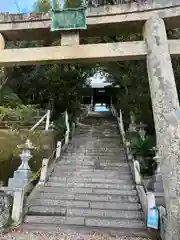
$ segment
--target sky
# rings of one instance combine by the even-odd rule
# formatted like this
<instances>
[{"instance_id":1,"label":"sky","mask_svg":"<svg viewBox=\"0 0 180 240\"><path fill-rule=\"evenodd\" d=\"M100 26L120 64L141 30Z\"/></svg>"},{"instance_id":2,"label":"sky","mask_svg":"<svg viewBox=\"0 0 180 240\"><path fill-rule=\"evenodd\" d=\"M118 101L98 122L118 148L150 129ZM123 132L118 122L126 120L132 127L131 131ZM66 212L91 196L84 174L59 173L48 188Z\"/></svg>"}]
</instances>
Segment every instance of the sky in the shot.
<instances>
[{"instance_id":1,"label":"sky","mask_svg":"<svg viewBox=\"0 0 180 240\"><path fill-rule=\"evenodd\" d=\"M4 1L0 0L3 2L0 5L0 12L18 13L19 13L19 11L17 7L18 4L19 7L21 12L30 12L32 8L33 4L36 1L32 0L6 0ZM16 4L17 1L17 6Z\"/></svg>"},{"instance_id":2,"label":"sky","mask_svg":"<svg viewBox=\"0 0 180 240\"><path fill-rule=\"evenodd\" d=\"M32 12L32 7L36 1L37 0L0 0L3 2L0 5L0 12L18 13L20 12L22 13L27 13ZM62 3L65 1L63 0L58 0ZM19 10L20 8L20 11Z\"/></svg>"}]
</instances>

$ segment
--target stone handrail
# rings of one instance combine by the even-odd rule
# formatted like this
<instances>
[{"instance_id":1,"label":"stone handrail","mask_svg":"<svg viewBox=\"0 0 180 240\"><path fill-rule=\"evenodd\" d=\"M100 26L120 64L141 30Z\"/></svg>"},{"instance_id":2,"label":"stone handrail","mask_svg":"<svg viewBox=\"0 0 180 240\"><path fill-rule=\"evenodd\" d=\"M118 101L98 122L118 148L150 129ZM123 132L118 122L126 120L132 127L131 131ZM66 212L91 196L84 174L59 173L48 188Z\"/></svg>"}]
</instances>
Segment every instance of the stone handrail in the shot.
<instances>
[{"instance_id":1,"label":"stone handrail","mask_svg":"<svg viewBox=\"0 0 180 240\"><path fill-rule=\"evenodd\" d=\"M43 159L42 164L41 170L39 183L37 184L44 185L47 180L47 179L49 175L52 171L55 163L60 157L62 145L62 142L60 141L57 142L57 146L56 148L53 152L49 158L45 159ZM51 159L53 159L52 163L51 160ZM55 154L55 158L54 156Z\"/></svg>"},{"instance_id":2,"label":"stone handrail","mask_svg":"<svg viewBox=\"0 0 180 240\"><path fill-rule=\"evenodd\" d=\"M65 144L68 144L69 140L70 130L69 120L69 116L67 110L65 112L65 121L66 127L65 140Z\"/></svg>"},{"instance_id":3,"label":"stone handrail","mask_svg":"<svg viewBox=\"0 0 180 240\"><path fill-rule=\"evenodd\" d=\"M144 183L140 171L140 165L139 161L134 159L132 153L131 154L130 144L131 143L126 140L126 136L125 134L121 109L120 112L120 116L119 118L116 112L114 115L117 116L117 120L121 136L122 136L122 140L125 147L126 154L129 161L130 168L133 175L134 180L136 184L136 189L138 193L142 207L143 211L145 215L145 219L147 222L148 213L148 209L154 208L156 205L155 196L153 192L149 192ZM162 206L159 207L160 225L160 235L162 240L165 240L166 234L167 234L166 230L167 222L167 217L166 208Z\"/></svg>"},{"instance_id":4,"label":"stone handrail","mask_svg":"<svg viewBox=\"0 0 180 240\"><path fill-rule=\"evenodd\" d=\"M126 154L129 164L133 177L134 180L136 185L136 189L138 193L142 207L145 217L145 219L147 222L148 210L156 206L154 193L150 192L148 192L146 187L144 183L143 184L143 179L140 172L140 164L138 160L135 160L131 152L130 145L131 144L127 141L125 132L124 127L122 115L122 113L120 109L119 118L117 112L116 113L114 112L115 108L113 106L111 109L113 115L116 116L117 121L121 137L122 137L123 145L124 145Z\"/></svg>"}]
</instances>

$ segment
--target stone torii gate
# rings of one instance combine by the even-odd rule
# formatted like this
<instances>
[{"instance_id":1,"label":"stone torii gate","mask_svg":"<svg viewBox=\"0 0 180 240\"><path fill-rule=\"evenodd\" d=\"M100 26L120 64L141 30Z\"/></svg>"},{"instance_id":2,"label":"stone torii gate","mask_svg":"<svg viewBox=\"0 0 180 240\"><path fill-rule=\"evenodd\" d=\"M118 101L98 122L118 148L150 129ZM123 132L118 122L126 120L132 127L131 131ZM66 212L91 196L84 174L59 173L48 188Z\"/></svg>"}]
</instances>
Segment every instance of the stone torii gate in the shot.
<instances>
[{"instance_id":1,"label":"stone torii gate","mask_svg":"<svg viewBox=\"0 0 180 240\"><path fill-rule=\"evenodd\" d=\"M128 60L135 60L146 59L155 125L157 139L157 143L160 159L160 164L163 182L168 219L167 233L166 240L176 240L180 239L180 152L180 121L179 116L180 110L173 70L171 61L171 57L176 57L180 56L180 40L167 40L166 28L180 28L180 4L178 0L165 1L161 4L157 0L152 3L140 8L134 3L130 7L126 5L109 7L104 7L88 10L87 19L87 30L62 32L50 32L50 20L49 16L40 14L18 15L11 15L5 14L0 16L0 65L9 66L16 64L21 65L44 64L48 63L101 62L112 62ZM89 44L83 45L79 44L79 38L98 36L119 35L124 31L135 32L143 32L144 41L125 42L98 44ZM61 38L61 46L36 48L16 49L5 49L5 41L14 40L34 40L47 38L51 39Z\"/></svg>"}]
</instances>

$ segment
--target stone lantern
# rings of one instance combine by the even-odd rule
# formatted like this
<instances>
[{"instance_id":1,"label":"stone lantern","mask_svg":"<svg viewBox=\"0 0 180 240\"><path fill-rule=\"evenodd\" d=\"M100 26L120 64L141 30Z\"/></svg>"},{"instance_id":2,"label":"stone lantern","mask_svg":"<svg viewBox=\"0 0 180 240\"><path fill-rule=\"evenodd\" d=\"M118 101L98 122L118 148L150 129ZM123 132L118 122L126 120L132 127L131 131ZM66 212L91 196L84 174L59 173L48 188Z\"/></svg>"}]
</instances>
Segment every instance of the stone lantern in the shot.
<instances>
[{"instance_id":1,"label":"stone lantern","mask_svg":"<svg viewBox=\"0 0 180 240\"><path fill-rule=\"evenodd\" d=\"M135 122L136 121L135 116L133 112L131 112L130 117L130 122L128 130L128 132L133 133L133 132L137 132L137 127L136 129L137 126Z\"/></svg>"},{"instance_id":2,"label":"stone lantern","mask_svg":"<svg viewBox=\"0 0 180 240\"><path fill-rule=\"evenodd\" d=\"M160 155L159 157L157 150L156 152L156 156L154 158L155 162L156 160L157 166L156 170L152 178L153 182L153 188L154 192L164 192L162 177L160 169Z\"/></svg>"},{"instance_id":3,"label":"stone lantern","mask_svg":"<svg viewBox=\"0 0 180 240\"><path fill-rule=\"evenodd\" d=\"M8 187L13 188L20 188L25 187L28 183L32 175L32 172L28 164L29 160L32 158L31 151L36 147L34 147L29 139L27 139L25 143L21 145L18 145L17 147L22 150L20 157L22 162L20 166L18 168L14 173L14 177L9 179Z\"/></svg>"},{"instance_id":4,"label":"stone lantern","mask_svg":"<svg viewBox=\"0 0 180 240\"><path fill-rule=\"evenodd\" d=\"M145 125L141 123L140 122L139 131L138 132L141 139L144 141L146 136L146 132L144 128L146 125Z\"/></svg>"}]
</instances>

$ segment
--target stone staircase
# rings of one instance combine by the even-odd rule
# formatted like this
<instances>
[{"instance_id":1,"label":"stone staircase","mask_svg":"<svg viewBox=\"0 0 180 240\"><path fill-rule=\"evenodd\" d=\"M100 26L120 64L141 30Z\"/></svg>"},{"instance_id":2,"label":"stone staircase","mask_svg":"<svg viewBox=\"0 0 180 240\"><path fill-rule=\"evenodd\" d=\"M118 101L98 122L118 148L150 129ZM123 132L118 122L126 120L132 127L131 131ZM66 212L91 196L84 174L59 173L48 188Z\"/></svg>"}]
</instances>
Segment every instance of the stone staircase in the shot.
<instances>
[{"instance_id":1,"label":"stone staircase","mask_svg":"<svg viewBox=\"0 0 180 240\"><path fill-rule=\"evenodd\" d=\"M81 125L77 130L75 135L68 147L61 157L60 161L55 165L54 169L45 186L36 188L30 198L27 215L25 216L23 226L26 230L43 231L62 231L70 229L85 231L95 230L112 232L115 231L122 235L129 236L136 236L149 237L150 233L146 228L143 214L135 186L125 154L118 131L116 121L108 113L99 115L95 114L85 119Z\"/></svg>"}]
</instances>

